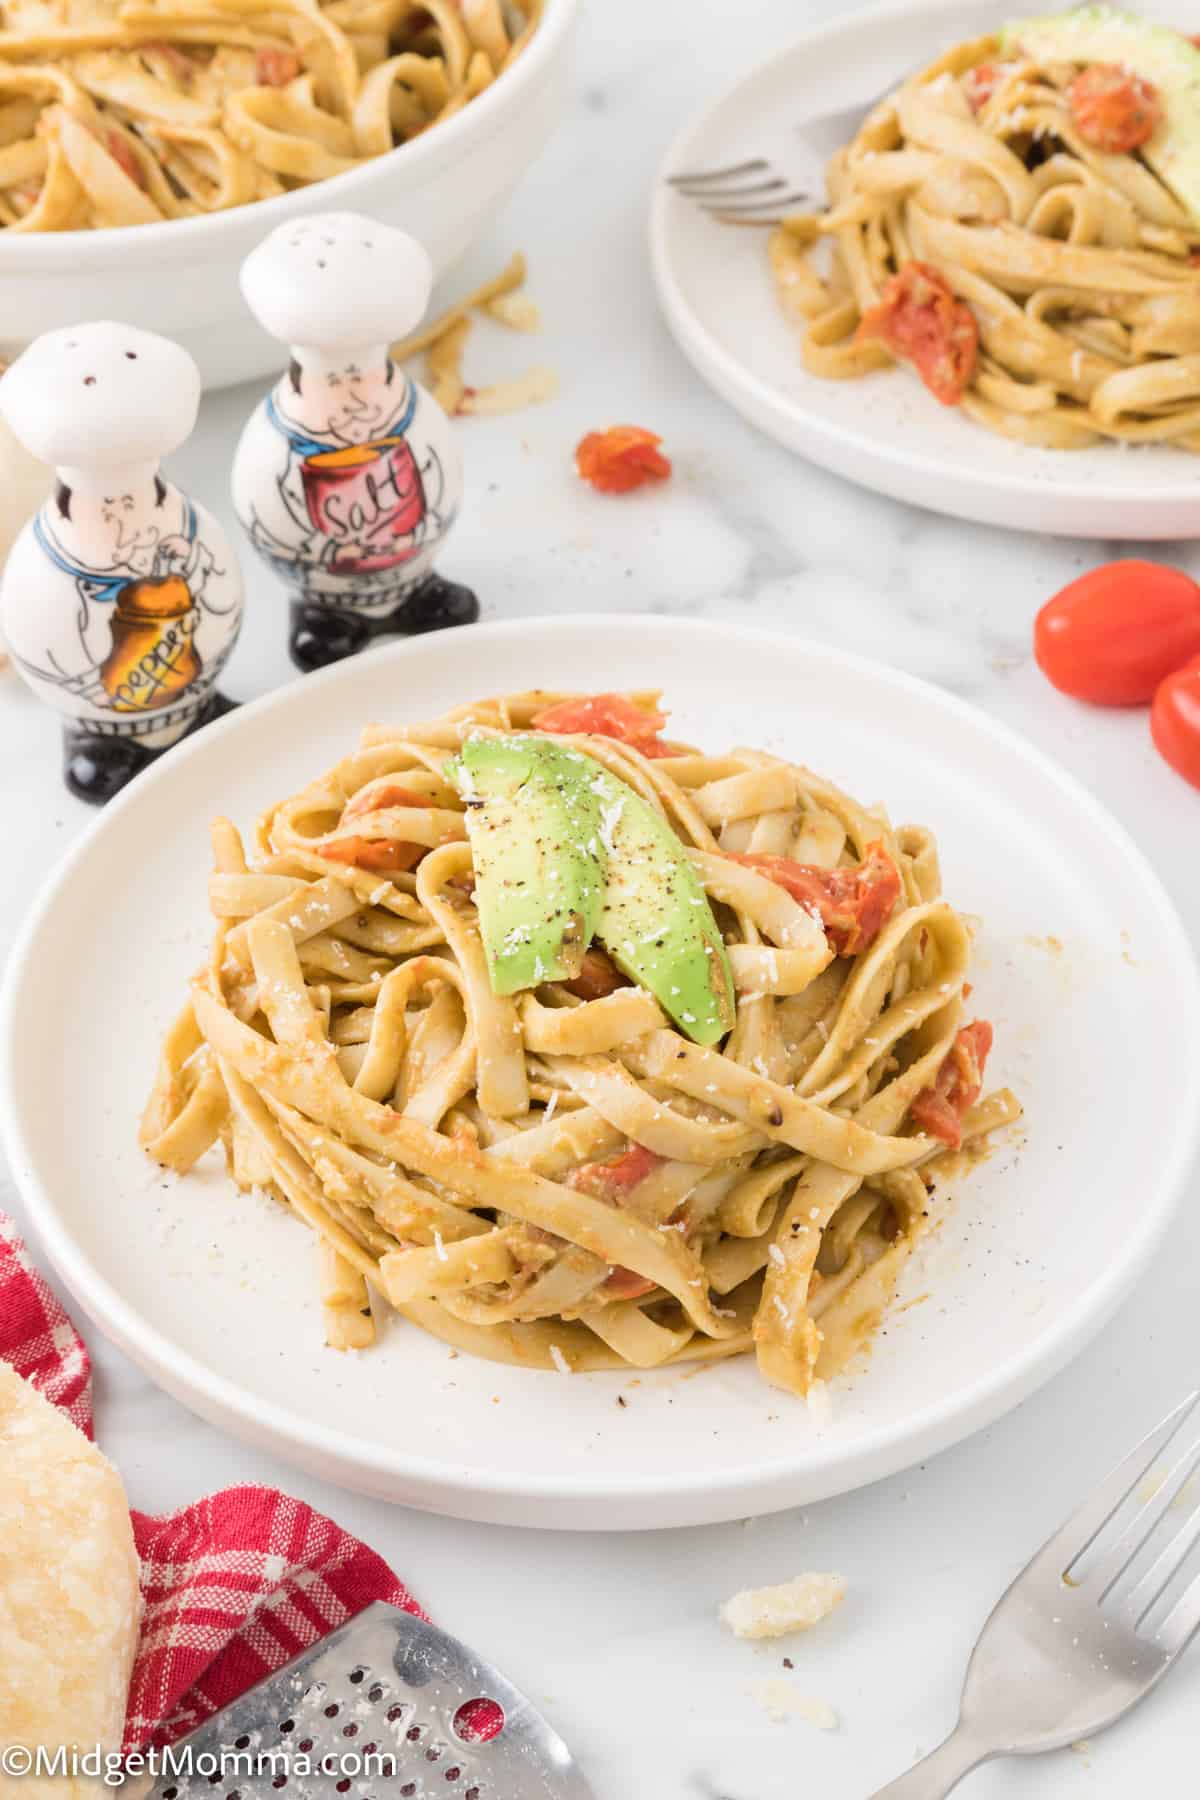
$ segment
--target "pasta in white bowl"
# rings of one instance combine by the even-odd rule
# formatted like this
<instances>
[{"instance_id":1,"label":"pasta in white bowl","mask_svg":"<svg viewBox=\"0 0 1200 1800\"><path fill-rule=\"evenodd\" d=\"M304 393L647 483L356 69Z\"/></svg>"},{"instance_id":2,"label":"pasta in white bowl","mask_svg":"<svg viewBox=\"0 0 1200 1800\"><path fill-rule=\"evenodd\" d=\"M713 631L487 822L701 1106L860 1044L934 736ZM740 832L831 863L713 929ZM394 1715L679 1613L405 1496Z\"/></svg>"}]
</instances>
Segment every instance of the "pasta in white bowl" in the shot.
<instances>
[{"instance_id":1,"label":"pasta in white bowl","mask_svg":"<svg viewBox=\"0 0 1200 1800\"><path fill-rule=\"evenodd\" d=\"M529 15L511 14L510 59L488 82L456 5L438 6L449 35L439 55L431 28L402 25L413 9L308 0L242 17L237 5L199 0L109 4L90 45L84 24L36 32L37 0L0 12L0 140L0 195L10 163L14 180L0 232L0 360L11 360L34 336L83 317L116 317L176 339L195 357L207 386L222 386L278 369L279 348L249 317L236 281L242 261L273 226L305 213L344 207L401 225L425 245L439 277L460 257L542 148L558 119L566 91L577 0L548 0ZM112 39L128 32L140 48L128 64ZM419 63L433 70L423 101L415 94ZM238 85L259 63L271 79ZM537 25L523 42L516 21L523 15ZM4 56L26 38L23 62ZM179 73L180 58L195 62L195 72Z\"/></svg>"}]
</instances>

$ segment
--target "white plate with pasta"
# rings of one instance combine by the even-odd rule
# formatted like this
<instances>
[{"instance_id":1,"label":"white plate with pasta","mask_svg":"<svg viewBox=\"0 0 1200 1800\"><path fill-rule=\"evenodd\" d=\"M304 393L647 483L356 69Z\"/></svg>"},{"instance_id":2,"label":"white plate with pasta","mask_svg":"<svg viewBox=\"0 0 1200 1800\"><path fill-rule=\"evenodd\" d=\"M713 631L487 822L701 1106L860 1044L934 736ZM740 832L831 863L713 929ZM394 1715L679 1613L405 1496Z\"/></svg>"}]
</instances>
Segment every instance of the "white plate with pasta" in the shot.
<instances>
[{"instance_id":1,"label":"white plate with pasta","mask_svg":"<svg viewBox=\"0 0 1200 1800\"><path fill-rule=\"evenodd\" d=\"M751 421L799 453L865 486L937 511L1018 529L1084 536L1160 539L1191 535L1200 488L1200 384L1200 274L1194 265L1200 225L1137 154L1098 154L1079 136L1069 90L1073 71L979 40L1040 9L985 0L927 0L844 17L773 55L687 126L666 154L659 175L726 168L758 156L814 194L814 214L827 204L798 124L895 95L908 77L922 82L867 126L835 178L834 236L801 217L781 233L719 224L659 179L651 207L651 246L659 297L675 339L707 382ZM865 315L876 315L888 278L913 261L938 271L971 336L971 371L960 403L943 404L879 343L855 337ZM1136 10L1146 20L1188 28L1166 0L1150 0ZM979 84L978 66L1001 67L1002 80Z\"/></svg>"},{"instance_id":2,"label":"white plate with pasta","mask_svg":"<svg viewBox=\"0 0 1200 1800\"><path fill-rule=\"evenodd\" d=\"M481 626L386 649L263 698L174 752L111 807L43 890L12 961L3 1026L3 1107L10 1157L46 1251L81 1305L155 1379L207 1417L345 1485L464 1517L553 1527L652 1527L726 1519L835 1494L921 1459L997 1417L1064 1364L1104 1322L1147 1264L1191 1170L1200 1118L1200 1013L1196 970L1177 917L1148 865L1096 803L1037 752L955 699L891 670L788 637L646 618L600 617ZM603 880L626 879L628 837L651 813L683 868L659 885L712 919L694 989L686 933L666 984L609 916L563 943L570 966L538 962L535 989L494 982L479 781L472 757L579 758L600 797ZM590 692L625 691L612 738L570 709L585 667Z\"/></svg>"}]
</instances>

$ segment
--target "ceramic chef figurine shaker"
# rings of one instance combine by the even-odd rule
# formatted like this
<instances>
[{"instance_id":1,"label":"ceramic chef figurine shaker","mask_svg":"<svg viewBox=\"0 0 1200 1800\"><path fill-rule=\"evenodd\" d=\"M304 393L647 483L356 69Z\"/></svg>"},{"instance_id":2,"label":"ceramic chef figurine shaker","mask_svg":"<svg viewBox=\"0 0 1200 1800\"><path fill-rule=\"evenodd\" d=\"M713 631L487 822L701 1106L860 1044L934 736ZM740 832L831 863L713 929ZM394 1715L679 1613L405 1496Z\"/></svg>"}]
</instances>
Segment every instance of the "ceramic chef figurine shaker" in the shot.
<instances>
[{"instance_id":1,"label":"ceramic chef figurine shaker","mask_svg":"<svg viewBox=\"0 0 1200 1800\"><path fill-rule=\"evenodd\" d=\"M0 625L18 670L37 696L64 716L64 779L79 798L101 804L169 746L231 705L216 690L217 679L237 637L242 614L242 584L233 548L214 518L159 473L159 459L182 444L196 423L201 381L194 361L180 346L156 335L108 321L55 330L33 341L0 379L0 412L25 448L56 470L53 490L14 541L0 589Z\"/></svg>"},{"instance_id":2,"label":"ceramic chef figurine shaker","mask_svg":"<svg viewBox=\"0 0 1200 1800\"><path fill-rule=\"evenodd\" d=\"M383 632L413 633L477 619L479 605L472 591L435 573L432 566L458 511L462 490L461 462L445 412L389 356L388 343L413 331L424 316L432 286L432 267L424 249L407 234L354 213L330 213L279 225L247 258L241 273L242 293L262 326L291 349L289 368L245 425L232 472L234 506L255 548L292 589L290 647L295 664L307 671L349 656Z\"/></svg>"}]
</instances>

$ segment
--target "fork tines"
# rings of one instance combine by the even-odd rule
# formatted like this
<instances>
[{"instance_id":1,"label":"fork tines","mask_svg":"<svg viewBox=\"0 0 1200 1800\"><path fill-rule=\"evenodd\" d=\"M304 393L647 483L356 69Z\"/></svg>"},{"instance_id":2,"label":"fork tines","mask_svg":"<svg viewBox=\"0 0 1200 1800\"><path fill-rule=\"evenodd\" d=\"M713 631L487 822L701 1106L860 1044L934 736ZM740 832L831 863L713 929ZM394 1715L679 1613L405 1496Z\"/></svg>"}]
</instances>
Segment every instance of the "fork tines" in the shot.
<instances>
[{"instance_id":1,"label":"fork tines","mask_svg":"<svg viewBox=\"0 0 1200 1800\"><path fill-rule=\"evenodd\" d=\"M723 222L769 225L780 223L785 210L795 206L812 204L811 196L797 192L785 193L789 183L772 173L768 161L760 158L713 170L681 172L667 177L667 183L711 215Z\"/></svg>"},{"instance_id":2,"label":"fork tines","mask_svg":"<svg viewBox=\"0 0 1200 1800\"><path fill-rule=\"evenodd\" d=\"M1179 1652L1200 1626L1200 1568L1181 1584L1178 1579L1200 1538L1200 1418L1197 1414L1200 1391L1192 1393L1137 1446L1043 1550L1037 1560L1041 1565L1055 1564L1062 1581L1138 1637L1150 1639L1172 1654Z\"/></svg>"}]
</instances>

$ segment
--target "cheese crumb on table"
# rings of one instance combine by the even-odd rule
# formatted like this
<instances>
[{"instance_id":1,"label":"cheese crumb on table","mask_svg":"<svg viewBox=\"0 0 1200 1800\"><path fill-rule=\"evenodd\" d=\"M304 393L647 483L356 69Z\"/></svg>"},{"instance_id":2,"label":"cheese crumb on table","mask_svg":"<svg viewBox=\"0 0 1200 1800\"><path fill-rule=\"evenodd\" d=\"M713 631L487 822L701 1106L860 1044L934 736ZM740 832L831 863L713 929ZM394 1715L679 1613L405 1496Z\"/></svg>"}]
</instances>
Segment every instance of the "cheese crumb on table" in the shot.
<instances>
[{"instance_id":1,"label":"cheese crumb on table","mask_svg":"<svg viewBox=\"0 0 1200 1800\"><path fill-rule=\"evenodd\" d=\"M789 1582L775 1587L741 1591L720 1606L719 1617L740 1638L773 1638L811 1628L835 1609L844 1598L848 1583L842 1575L829 1573L804 1573Z\"/></svg>"},{"instance_id":2,"label":"cheese crumb on table","mask_svg":"<svg viewBox=\"0 0 1200 1800\"><path fill-rule=\"evenodd\" d=\"M793 1684L783 1678L775 1677L756 1684L752 1692L772 1722L778 1724L788 1723L792 1718L800 1718L819 1730L835 1730L839 1723L838 1715L828 1703L821 1699L798 1691Z\"/></svg>"}]
</instances>

